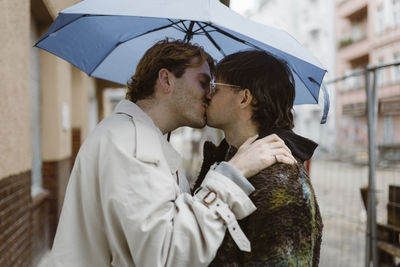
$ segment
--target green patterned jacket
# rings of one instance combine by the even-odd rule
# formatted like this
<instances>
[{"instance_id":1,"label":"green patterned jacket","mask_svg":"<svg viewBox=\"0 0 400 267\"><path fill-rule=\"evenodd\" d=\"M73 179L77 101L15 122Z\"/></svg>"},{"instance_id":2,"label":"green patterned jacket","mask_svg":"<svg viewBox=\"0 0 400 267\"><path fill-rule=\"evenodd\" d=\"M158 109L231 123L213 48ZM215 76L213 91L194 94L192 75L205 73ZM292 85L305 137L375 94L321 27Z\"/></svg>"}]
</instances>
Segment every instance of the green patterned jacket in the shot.
<instances>
[{"instance_id":1,"label":"green patterned jacket","mask_svg":"<svg viewBox=\"0 0 400 267\"><path fill-rule=\"evenodd\" d=\"M317 144L309 140L295 134L291 131L281 131L276 132L285 142L299 162L294 165L276 164L262 171L249 179L255 190L250 196L257 209L254 213L239 222L242 229L251 242L252 251L248 253L239 250L228 232L214 260L209 266L221 267L248 266L311 266L316 267L319 263L319 259L323 225L316 197L307 172L304 167L303 162L311 157ZM217 147L209 141L204 144L204 159L199 177L196 183L194 190L200 185L208 169L213 163L228 160L238 151L227 144L225 140Z\"/></svg>"}]
</instances>

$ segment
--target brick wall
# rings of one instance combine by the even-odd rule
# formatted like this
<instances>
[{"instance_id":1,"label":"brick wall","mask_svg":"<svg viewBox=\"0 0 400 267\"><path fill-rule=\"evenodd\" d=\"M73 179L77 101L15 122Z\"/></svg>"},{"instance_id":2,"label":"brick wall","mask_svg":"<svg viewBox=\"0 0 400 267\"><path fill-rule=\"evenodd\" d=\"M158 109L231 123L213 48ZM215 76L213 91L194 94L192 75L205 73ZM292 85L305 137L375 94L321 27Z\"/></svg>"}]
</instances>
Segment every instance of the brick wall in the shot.
<instances>
[{"instance_id":1,"label":"brick wall","mask_svg":"<svg viewBox=\"0 0 400 267\"><path fill-rule=\"evenodd\" d=\"M52 244L56 231L59 217L61 210L65 194L65 192L71 170L71 157L60 161L43 162L42 167L42 172L43 186L49 193L49 218L50 240L50 244Z\"/></svg>"},{"instance_id":2,"label":"brick wall","mask_svg":"<svg viewBox=\"0 0 400 267\"><path fill-rule=\"evenodd\" d=\"M72 128L72 135L71 133L72 141L72 151L71 168L72 168L81 145L81 129L79 128Z\"/></svg>"},{"instance_id":3,"label":"brick wall","mask_svg":"<svg viewBox=\"0 0 400 267\"><path fill-rule=\"evenodd\" d=\"M11 266L15 267L22 266L30 266L32 257L31 248L31 215L30 211L31 197L30 186L31 176L31 172L29 171L17 175L4 178L0 180L0 266L5 267Z\"/></svg>"},{"instance_id":4,"label":"brick wall","mask_svg":"<svg viewBox=\"0 0 400 267\"><path fill-rule=\"evenodd\" d=\"M43 162L42 172L43 174L43 185L47 190L31 198L31 172L29 171L16 175L11 176L0 180L0 267L36 266L40 260L42 255L50 248L54 237L71 169L71 160L69 158L59 161Z\"/></svg>"}]
</instances>

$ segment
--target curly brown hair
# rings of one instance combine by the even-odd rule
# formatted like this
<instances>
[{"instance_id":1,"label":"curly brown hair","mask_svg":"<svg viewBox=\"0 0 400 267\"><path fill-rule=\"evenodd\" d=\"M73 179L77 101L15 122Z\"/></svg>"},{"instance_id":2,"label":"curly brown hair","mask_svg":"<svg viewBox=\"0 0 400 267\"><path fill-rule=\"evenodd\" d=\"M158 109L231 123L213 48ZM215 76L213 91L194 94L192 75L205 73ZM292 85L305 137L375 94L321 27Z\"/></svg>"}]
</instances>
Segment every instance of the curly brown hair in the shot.
<instances>
[{"instance_id":1,"label":"curly brown hair","mask_svg":"<svg viewBox=\"0 0 400 267\"><path fill-rule=\"evenodd\" d=\"M180 78L188 67L197 67L202 65L206 60L210 68L211 75L213 75L215 68L215 61L203 48L196 44L193 44L178 40L171 41L167 38L158 42L149 49L146 52L139 62L135 73L127 83L127 91L126 98L133 102L153 96L155 85L160 69L165 68L174 74L175 77ZM200 59L194 63L189 62L194 58Z\"/></svg>"}]
</instances>

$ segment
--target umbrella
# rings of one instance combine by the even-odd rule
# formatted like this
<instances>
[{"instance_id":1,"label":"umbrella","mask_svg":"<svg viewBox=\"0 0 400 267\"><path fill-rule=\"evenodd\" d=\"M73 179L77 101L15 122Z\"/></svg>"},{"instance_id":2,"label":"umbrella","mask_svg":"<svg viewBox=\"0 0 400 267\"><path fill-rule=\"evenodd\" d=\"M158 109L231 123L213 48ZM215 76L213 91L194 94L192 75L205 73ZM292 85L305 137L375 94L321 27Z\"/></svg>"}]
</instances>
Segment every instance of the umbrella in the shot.
<instances>
[{"instance_id":1,"label":"umbrella","mask_svg":"<svg viewBox=\"0 0 400 267\"><path fill-rule=\"evenodd\" d=\"M227 55L241 50L252 49L262 49L288 62L294 76L296 93L295 104L309 104L318 103L319 93L323 78L326 71L315 57L285 31L254 22L236 13L216 0L148 0L144 1L136 0L85 0L60 12L57 18L48 30L35 45L66 60L86 73L90 76L116 82L124 85L135 71L136 66L145 51L158 41L167 37L174 39L180 39L199 44L212 56L218 60ZM328 94L324 92L325 100L324 116L325 120L329 107Z\"/></svg>"}]
</instances>

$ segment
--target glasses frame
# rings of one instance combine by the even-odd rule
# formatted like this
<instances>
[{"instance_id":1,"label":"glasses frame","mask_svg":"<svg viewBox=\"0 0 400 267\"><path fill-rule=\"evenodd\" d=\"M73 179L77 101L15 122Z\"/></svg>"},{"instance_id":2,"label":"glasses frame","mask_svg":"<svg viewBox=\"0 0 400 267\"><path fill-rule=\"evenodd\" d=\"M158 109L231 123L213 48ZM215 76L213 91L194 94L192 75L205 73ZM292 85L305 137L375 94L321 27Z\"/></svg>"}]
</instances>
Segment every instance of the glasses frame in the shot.
<instances>
[{"instance_id":1,"label":"glasses frame","mask_svg":"<svg viewBox=\"0 0 400 267\"><path fill-rule=\"evenodd\" d=\"M210 94L213 95L216 93L216 85L225 86L233 87L234 88L239 88L240 90L241 86L229 84L223 83L219 83L213 81L213 80L211 81L210 82Z\"/></svg>"}]
</instances>

